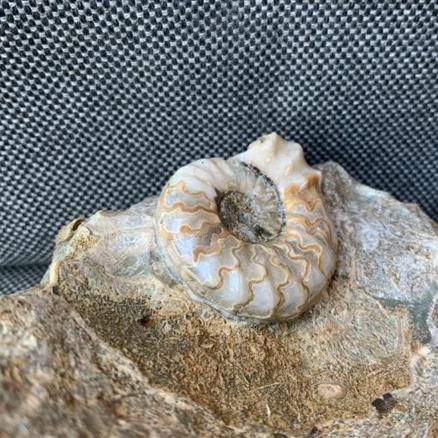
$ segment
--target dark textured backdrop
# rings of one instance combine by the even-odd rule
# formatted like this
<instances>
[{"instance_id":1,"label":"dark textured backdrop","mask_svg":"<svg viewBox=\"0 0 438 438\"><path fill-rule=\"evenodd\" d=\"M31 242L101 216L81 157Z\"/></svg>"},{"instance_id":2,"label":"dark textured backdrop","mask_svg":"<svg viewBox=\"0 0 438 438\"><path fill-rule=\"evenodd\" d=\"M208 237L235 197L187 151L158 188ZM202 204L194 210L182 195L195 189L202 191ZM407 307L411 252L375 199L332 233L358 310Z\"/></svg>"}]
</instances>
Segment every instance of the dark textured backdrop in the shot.
<instances>
[{"instance_id":1,"label":"dark textured backdrop","mask_svg":"<svg viewBox=\"0 0 438 438\"><path fill-rule=\"evenodd\" d=\"M310 163L334 159L363 182L389 191L402 200L419 202L430 215L438 217L438 5L436 1L332 1L310 2L277 0L199 1L81 1L33 0L0 2L0 266L19 266L0 269L0 290L11 291L34 282L44 271L58 227L77 216L88 215L99 208L123 208L157 191L176 168L196 158L215 155L228 156L242 149L259 135L273 130L302 143Z\"/></svg>"}]
</instances>

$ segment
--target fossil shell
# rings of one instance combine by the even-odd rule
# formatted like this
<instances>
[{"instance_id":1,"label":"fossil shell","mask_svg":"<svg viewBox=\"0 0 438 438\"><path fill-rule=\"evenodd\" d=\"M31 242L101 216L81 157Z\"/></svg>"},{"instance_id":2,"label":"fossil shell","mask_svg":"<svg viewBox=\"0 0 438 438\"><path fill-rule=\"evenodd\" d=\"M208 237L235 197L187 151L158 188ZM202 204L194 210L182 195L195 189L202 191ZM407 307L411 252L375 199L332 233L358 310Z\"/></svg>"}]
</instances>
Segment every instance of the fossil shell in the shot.
<instances>
[{"instance_id":1,"label":"fossil shell","mask_svg":"<svg viewBox=\"0 0 438 438\"><path fill-rule=\"evenodd\" d=\"M329 282L335 268L337 242L334 228L326 212L320 189L321 173L306 164L300 144L285 141L275 133L260 138L249 146L248 150L227 160L221 158L203 159L180 168L169 180L159 197L156 214L157 237L162 253L172 275L184 285L193 299L208 304L225 315L255 321L271 321L291 319L299 315L316 301Z\"/></svg>"}]
</instances>

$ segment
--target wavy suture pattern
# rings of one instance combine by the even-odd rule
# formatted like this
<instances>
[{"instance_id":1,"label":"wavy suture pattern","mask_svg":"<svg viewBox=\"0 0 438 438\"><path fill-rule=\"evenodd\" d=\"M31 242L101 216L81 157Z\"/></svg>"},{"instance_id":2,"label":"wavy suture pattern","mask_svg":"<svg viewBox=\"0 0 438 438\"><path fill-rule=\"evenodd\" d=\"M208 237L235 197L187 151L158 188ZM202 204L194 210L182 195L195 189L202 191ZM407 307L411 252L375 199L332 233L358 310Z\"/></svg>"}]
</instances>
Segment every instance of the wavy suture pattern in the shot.
<instances>
[{"instance_id":1,"label":"wavy suture pattern","mask_svg":"<svg viewBox=\"0 0 438 438\"><path fill-rule=\"evenodd\" d=\"M156 221L159 245L172 275L184 285L193 299L210 305L227 316L256 321L275 321L295 318L317 301L322 291L326 288L335 268L337 243L335 231L325 209L320 189L320 173L306 164L300 145L288 143L275 134L270 134L251 144L248 150L227 161L220 158L200 160L178 170L163 189L158 202ZM240 239L221 220L218 203L222 193L237 191L252 198L265 214L260 216L266 229L277 231L269 241L251 242Z\"/></svg>"}]
</instances>

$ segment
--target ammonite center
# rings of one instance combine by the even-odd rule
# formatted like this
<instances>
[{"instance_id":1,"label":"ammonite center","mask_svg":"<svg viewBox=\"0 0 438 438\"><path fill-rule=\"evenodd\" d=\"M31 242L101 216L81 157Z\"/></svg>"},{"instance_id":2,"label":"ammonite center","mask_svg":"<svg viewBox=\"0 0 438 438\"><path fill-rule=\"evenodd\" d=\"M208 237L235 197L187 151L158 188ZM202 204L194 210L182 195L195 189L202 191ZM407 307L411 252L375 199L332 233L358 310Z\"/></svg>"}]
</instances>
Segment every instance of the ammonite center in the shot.
<instances>
[{"instance_id":1,"label":"ammonite center","mask_svg":"<svg viewBox=\"0 0 438 438\"><path fill-rule=\"evenodd\" d=\"M284 226L284 210L276 188L273 182L256 168L240 162L235 168L236 179L230 190L219 195L217 199L218 210L222 222L232 234L241 240L250 243L261 243L270 241L278 236Z\"/></svg>"}]
</instances>

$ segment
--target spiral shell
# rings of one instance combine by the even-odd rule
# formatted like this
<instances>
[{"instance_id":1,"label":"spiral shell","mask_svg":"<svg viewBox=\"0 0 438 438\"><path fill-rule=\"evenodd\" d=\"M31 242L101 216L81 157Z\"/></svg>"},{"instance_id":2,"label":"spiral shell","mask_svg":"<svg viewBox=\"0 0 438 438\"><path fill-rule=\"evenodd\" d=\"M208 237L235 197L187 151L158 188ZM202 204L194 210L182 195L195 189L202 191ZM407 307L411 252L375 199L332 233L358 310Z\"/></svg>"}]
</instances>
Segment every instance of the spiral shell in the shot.
<instances>
[{"instance_id":1,"label":"spiral shell","mask_svg":"<svg viewBox=\"0 0 438 438\"><path fill-rule=\"evenodd\" d=\"M194 300L208 304L225 315L255 321L275 321L295 318L316 301L329 282L335 268L337 242L334 228L326 212L320 189L321 173L306 164L300 144L285 141L275 133L260 138L249 146L248 150L227 160L221 158L203 159L180 168L170 179L159 197L156 215L157 237L164 258L173 277L183 284Z\"/></svg>"}]
</instances>

